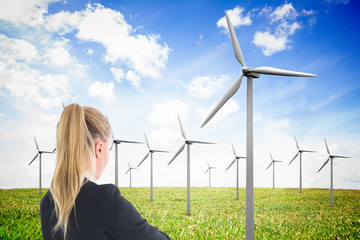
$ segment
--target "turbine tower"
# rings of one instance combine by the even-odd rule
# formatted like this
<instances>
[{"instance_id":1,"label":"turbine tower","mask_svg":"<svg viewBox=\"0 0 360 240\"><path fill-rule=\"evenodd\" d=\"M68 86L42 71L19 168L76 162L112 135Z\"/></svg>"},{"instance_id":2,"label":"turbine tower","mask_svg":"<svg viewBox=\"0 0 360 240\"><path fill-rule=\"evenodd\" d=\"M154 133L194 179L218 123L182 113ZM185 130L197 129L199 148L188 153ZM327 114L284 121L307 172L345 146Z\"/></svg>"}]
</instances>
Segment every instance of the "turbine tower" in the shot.
<instances>
[{"instance_id":1,"label":"turbine tower","mask_svg":"<svg viewBox=\"0 0 360 240\"><path fill-rule=\"evenodd\" d=\"M202 127L215 115L218 111L239 89L243 76L247 76L247 165L246 163L247 170L246 179L247 177L246 186L246 239L254 239L254 217L253 194L253 78L259 78L259 74L262 74L303 77L312 77L317 75L305 73L290 71L268 67L260 67L254 68L246 67L242 52L229 17L225 11L226 18L231 38L234 52L236 58L242 66L242 73L225 94L203 122Z\"/></svg>"},{"instance_id":2,"label":"turbine tower","mask_svg":"<svg viewBox=\"0 0 360 240\"><path fill-rule=\"evenodd\" d=\"M39 150L39 149L35 136L34 138L36 147L38 151L38 152L32 160L28 165L29 166L39 155L39 193L41 193L41 155L44 153L55 153L56 147L52 152Z\"/></svg>"},{"instance_id":3,"label":"turbine tower","mask_svg":"<svg viewBox=\"0 0 360 240\"><path fill-rule=\"evenodd\" d=\"M271 161L270 165L265 169L267 170L272 164L273 166L273 190L275 187L275 162L282 162L284 161L274 160L270 151L270 156L272 161Z\"/></svg>"},{"instance_id":4,"label":"turbine tower","mask_svg":"<svg viewBox=\"0 0 360 240\"><path fill-rule=\"evenodd\" d=\"M239 164L238 160L242 158L242 159L246 159L246 157L238 156L235 151L233 144L232 145L233 152L235 156L235 158L228 167L225 171L227 171L234 163L236 160L236 181L237 195L237 199L239 199L239 171L238 167L239 169Z\"/></svg>"},{"instance_id":5,"label":"turbine tower","mask_svg":"<svg viewBox=\"0 0 360 240\"><path fill-rule=\"evenodd\" d=\"M142 160L138 165L137 167L139 167L147 158L150 154L150 189L151 187L150 196L150 200L153 201L153 153L158 152L165 153L169 153L169 151L158 150L152 149L151 148L148 141L145 132L144 134L145 138L147 147L148 147L148 152Z\"/></svg>"},{"instance_id":6,"label":"turbine tower","mask_svg":"<svg viewBox=\"0 0 360 240\"><path fill-rule=\"evenodd\" d=\"M131 173L132 169L138 169L136 168L130 167L129 161L128 163L128 167L129 167L126 173L125 172L125 176L129 171L130 173L130 189L132 187L131 176L132 176Z\"/></svg>"},{"instance_id":7,"label":"turbine tower","mask_svg":"<svg viewBox=\"0 0 360 240\"><path fill-rule=\"evenodd\" d=\"M333 159L336 158L351 158L349 157L336 155L332 155L329 150L326 140L324 139L328 155L330 156L328 158L318 171L318 174L322 168L330 161L331 161L331 168L330 173L331 171L330 177L331 175L330 179L331 191L331 196L330 205L333 206Z\"/></svg>"},{"instance_id":8,"label":"turbine tower","mask_svg":"<svg viewBox=\"0 0 360 240\"><path fill-rule=\"evenodd\" d=\"M141 144L144 142L139 142L124 140L116 139L115 140L113 136L113 142L115 145L115 184L117 188L118 186L118 144L125 143L137 144Z\"/></svg>"},{"instance_id":9,"label":"turbine tower","mask_svg":"<svg viewBox=\"0 0 360 240\"><path fill-rule=\"evenodd\" d=\"M207 161L208 168L204 174L207 174L205 173L209 172L209 189L211 186L211 169L216 169L216 167L210 167L209 163Z\"/></svg>"},{"instance_id":10,"label":"turbine tower","mask_svg":"<svg viewBox=\"0 0 360 240\"><path fill-rule=\"evenodd\" d=\"M289 164L291 164L296 158L300 153L300 178L299 176L300 181L299 192L302 193L302 153L305 152L314 153L315 151L300 149L296 138L295 136L295 140L298 151L291 161L290 162Z\"/></svg>"},{"instance_id":11,"label":"turbine tower","mask_svg":"<svg viewBox=\"0 0 360 240\"><path fill-rule=\"evenodd\" d=\"M194 143L205 144L215 144L210 142L199 141L187 139L185 132L182 126L180 119L178 115L179 126L180 124L181 133L185 141L185 142L176 153L173 158L172 158L168 164L169 166L177 156L184 150L185 146L186 144L187 146L187 215L190 215L190 145Z\"/></svg>"}]
</instances>

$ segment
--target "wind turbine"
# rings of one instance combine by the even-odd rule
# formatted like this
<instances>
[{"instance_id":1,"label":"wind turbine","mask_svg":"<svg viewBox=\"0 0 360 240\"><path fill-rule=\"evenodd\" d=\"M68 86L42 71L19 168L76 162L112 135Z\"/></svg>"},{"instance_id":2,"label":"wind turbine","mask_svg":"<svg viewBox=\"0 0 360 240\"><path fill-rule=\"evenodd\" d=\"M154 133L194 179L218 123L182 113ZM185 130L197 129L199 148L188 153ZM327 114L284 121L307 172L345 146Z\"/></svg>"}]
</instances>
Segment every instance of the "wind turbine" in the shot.
<instances>
[{"instance_id":1,"label":"wind turbine","mask_svg":"<svg viewBox=\"0 0 360 240\"><path fill-rule=\"evenodd\" d=\"M336 158L351 158L349 157L336 155L332 155L329 150L326 140L324 139L328 155L330 156L328 158L318 171L318 174L322 168L329 162L330 159L331 163L331 176L330 180L331 186L331 200L330 202L332 207L333 205L333 159Z\"/></svg>"},{"instance_id":2,"label":"wind turbine","mask_svg":"<svg viewBox=\"0 0 360 240\"><path fill-rule=\"evenodd\" d=\"M180 119L178 115L179 126L180 124L181 133L185 141L185 142L176 153L174 156L167 165L170 165L177 156L184 150L185 146L186 144L187 146L187 215L190 215L190 145L194 143L205 144L215 144L210 142L199 141L187 139L185 132L182 126Z\"/></svg>"},{"instance_id":3,"label":"wind turbine","mask_svg":"<svg viewBox=\"0 0 360 240\"><path fill-rule=\"evenodd\" d=\"M129 161L128 163L128 167L129 167L126 173L125 172L125 176L129 171L130 173L130 189L132 187L131 182L131 170L134 169L138 169L136 168L130 167Z\"/></svg>"},{"instance_id":4,"label":"wind turbine","mask_svg":"<svg viewBox=\"0 0 360 240\"><path fill-rule=\"evenodd\" d=\"M169 153L169 151L167 151L151 149L147 139L146 134L144 134L147 146L149 151L148 152L142 160L138 165L137 167L139 167L147 158L150 154L150 188L151 186L150 200L153 201L153 153L158 152L165 153Z\"/></svg>"},{"instance_id":5,"label":"wind turbine","mask_svg":"<svg viewBox=\"0 0 360 240\"><path fill-rule=\"evenodd\" d=\"M291 164L296 158L300 153L300 183L299 192L302 193L302 154L303 152L307 152L314 153L315 151L300 149L296 138L295 136L295 140L298 151L291 161L290 162L289 164Z\"/></svg>"},{"instance_id":6,"label":"wind turbine","mask_svg":"<svg viewBox=\"0 0 360 240\"><path fill-rule=\"evenodd\" d=\"M272 161L271 161L270 165L265 169L267 170L272 164L273 166L273 188L275 188L275 162L282 162L284 161L274 160L270 151L270 156Z\"/></svg>"},{"instance_id":7,"label":"wind turbine","mask_svg":"<svg viewBox=\"0 0 360 240\"><path fill-rule=\"evenodd\" d=\"M232 145L233 152L235 156L235 158L228 167L225 171L227 171L234 163L236 160L236 179L237 195L237 199L239 199L239 172L238 167L239 165L238 160L242 158L245 159L246 159L246 157L238 156L235 151L233 144Z\"/></svg>"},{"instance_id":8,"label":"wind turbine","mask_svg":"<svg viewBox=\"0 0 360 240\"><path fill-rule=\"evenodd\" d=\"M144 142L139 142L124 140L117 139L113 139L113 143L115 144L115 184L117 188L118 186L118 144L125 143L141 144Z\"/></svg>"},{"instance_id":9,"label":"wind turbine","mask_svg":"<svg viewBox=\"0 0 360 240\"><path fill-rule=\"evenodd\" d=\"M39 149L35 136L34 138L36 147L38 151L38 152L32 160L28 165L29 166L39 155L39 193L41 193L41 155L44 153L55 153L56 147L52 152L39 150Z\"/></svg>"},{"instance_id":10,"label":"wind turbine","mask_svg":"<svg viewBox=\"0 0 360 240\"><path fill-rule=\"evenodd\" d=\"M207 174L205 173L209 172L209 189L211 186L211 169L216 169L216 167L210 167L209 163L207 161L208 168L204 174Z\"/></svg>"},{"instance_id":11,"label":"wind turbine","mask_svg":"<svg viewBox=\"0 0 360 240\"><path fill-rule=\"evenodd\" d=\"M254 239L254 222L253 191L253 78L259 78L259 74L263 74L287 76L306 77L313 77L317 75L305 73L290 71L269 67L264 67L250 68L246 67L242 52L229 17L225 11L226 18L231 38L234 52L236 58L242 66L242 73L225 94L203 122L202 127L215 115L218 111L239 89L243 76L247 76L247 161L246 168L247 166L246 196L246 239Z\"/></svg>"}]
</instances>

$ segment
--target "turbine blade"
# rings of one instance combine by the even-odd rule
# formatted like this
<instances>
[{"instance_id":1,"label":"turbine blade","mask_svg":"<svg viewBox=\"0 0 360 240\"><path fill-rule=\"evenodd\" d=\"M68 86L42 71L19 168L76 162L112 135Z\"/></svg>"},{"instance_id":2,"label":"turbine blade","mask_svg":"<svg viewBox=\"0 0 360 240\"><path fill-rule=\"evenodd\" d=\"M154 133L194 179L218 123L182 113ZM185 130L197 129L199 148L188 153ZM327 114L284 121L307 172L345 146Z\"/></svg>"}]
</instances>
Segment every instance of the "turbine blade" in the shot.
<instances>
[{"instance_id":1,"label":"turbine blade","mask_svg":"<svg viewBox=\"0 0 360 240\"><path fill-rule=\"evenodd\" d=\"M146 134L144 133L145 138L147 147L148 147L149 150L150 148L147 138Z\"/></svg>"},{"instance_id":2,"label":"turbine blade","mask_svg":"<svg viewBox=\"0 0 360 240\"><path fill-rule=\"evenodd\" d=\"M231 143L232 145L233 152L235 156L237 156L234 148L233 143Z\"/></svg>"},{"instance_id":3,"label":"turbine blade","mask_svg":"<svg viewBox=\"0 0 360 240\"><path fill-rule=\"evenodd\" d=\"M125 176L131 169L130 168L126 171Z\"/></svg>"},{"instance_id":4,"label":"turbine blade","mask_svg":"<svg viewBox=\"0 0 360 240\"><path fill-rule=\"evenodd\" d=\"M53 153L55 153L56 149L57 148L54 148Z\"/></svg>"},{"instance_id":5,"label":"turbine blade","mask_svg":"<svg viewBox=\"0 0 360 240\"><path fill-rule=\"evenodd\" d=\"M128 161L128 166L130 170L130 165Z\"/></svg>"},{"instance_id":6,"label":"turbine blade","mask_svg":"<svg viewBox=\"0 0 360 240\"><path fill-rule=\"evenodd\" d=\"M207 163L208 167L210 168L208 161Z\"/></svg>"},{"instance_id":7,"label":"turbine blade","mask_svg":"<svg viewBox=\"0 0 360 240\"><path fill-rule=\"evenodd\" d=\"M132 141L124 140L114 139L114 142L119 143L117 144L122 143L129 143L138 144L142 144L145 142L140 142Z\"/></svg>"},{"instance_id":8,"label":"turbine blade","mask_svg":"<svg viewBox=\"0 0 360 240\"><path fill-rule=\"evenodd\" d=\"M330 156L321 167L318 171L319 173L323 167L329 162L330 158Z\"/></svg>"},{"instance_id":9,"label":"turbine blade","mask_svg":"<svg viewBox=\"0 0 360 240\"><path fill-rule=\"evenodd\" d=\"M186 139L186 135L184 130L179 116L178 115L179 126L180 124L181 133L184 139Z\"/></svg>"},{"instance_id":10,"label":"turbine blade","mask_svg":"<svg viewBox=\"0 0 360 240\"><path fill-rule=\"evenodd\" d=\"M35 137L34 138L37 150L40 151Z\"/></svg>"},{"instance_id":11,"label":"turbine blade","mask_svg":"<svg viewBox=\"0 0 360 240\"><path fill-rule=\"evenodd\" d=\"M202 124L201 127L205 126L209 120L213 119L212 118L220 109L238 90L241 84L242 78L243 78L243 74L241 74L238 79L234 82L225 94L220 100L217 104L212 110L206 118Z\"/></svg>"},{"instance_id":12,"label":"turbine blade","mask_svg":"<svg viewBox=\"0 0 360 240\"><path fill-rule=\"evenodd\" d=\"M266 169L267 170L273 163L272 161L270 164Z\"/></svg>"},{"instance_id":13,"label":"turbine blade","mask_svg":"<svg viewBox=\"0 0 360 240\"><path fill-rule=\"evenodd\" d=\"M327 144L326 139L324 139L327 151L327 152L330 156L330 152Z\"/></svg>"},{"instance_id":14,"label":"turbine blade","mask_svg":"<svg viewBox=\"0 0 360 240\"><path fill-rule=\"evenodd\" d=\"M62 103L63 109L65 109L65 105L63 101Z\"/></svg>"},{"instance_id":15,"label":"turbine blade","mask_svg":"<svg viewBox=\"0 0 360 240\"><path fill-rule=\"evenodd\" d=\"M282 162L284 161L277 160L272 161L275 162Z\"/></svg>"},{"instance_id":16,"label":"turbine blade","mask_svg":"<svg viewBox=\"0 0 360 240\"><path fill-rule=\"evenodd\" d=\"M194 140L187 140L188 143L192 143L207 144L217 144L212 142L207 142Z\"/></svg>"},{"instance_id":17,"label":"turbine blade","mask_svg":"<svg viewBox=\"0 0 360 240\"><path fill-rule=\"evenodd\" d=\"M269 152L270 154L271 160L274 161L272 156L271 152Z\"/></svg>"},{"instance_id":18,"label":"turbine blade","mask_svg":"<svg viewBox=\"0 0 360 240\"><path fill-rule=\"evenodd\" d=\"M176 153L174 156L167 165L171 165L169 164L182 152L185 147L186 143L184 143Z\"/></svg>"},{"instance_id":19,"label":"turbine blade","mask_svg":"<svg viewBox=\"0 0 360 240\"><path fill-rule=\"evenodd\" d=\"M351 157L337 155L330 155L331 157L338 158L349 158Z\"/></svg>"},{"instance_id":20,"label":"turbine blade","mask_svg":"<svg viewBox=\"0 0 360 240\"><path fill-rule=\"evenodd\" d=\"M211 168L208 168L204 174L206 174L209 170Z\"/></svg>"},{"instance_id":21,"label":"turbine blade","mask_svg":"<svg viewBox=\"0 0 360 240\"><path fill-rule=\"evenodd\" d=\"M236 160L236 158L235 158L228 167L225 171L226 171L233 165Z\"/></svg>"},{"instance_id":22,"label":"turbine blade","mask_svg":"<svg viewBox=\"0 0 360 240\"><path fill-rule=\"evenodd\" d=\"M271 67L259 67L255 68L249 68L249 71L253 73L263 74L274 75L288 76L301 77L314 77L317 75L307 73L292 71L284 70Z\"/></svg>"},{"instance_id":23,"label":"turbine blade","mask_svg":"<svg viewBox=\"0 0 360 240\"><path fill-rule=\"evenodd\" d=\"M295 139L296 145L299 150L299 147L296 137L294 137Z\"/></svg>"},{"instance_id":24,"label":"turbine blade","mask_svg":"<svg viewBox=\"0 0 360 240\"><path fill-rule=\"evenodd\" d=\"M289 164L291 164L299 154L299 151L293 158L290 162Z\"/></svg>"},{"instance_id":25,"label":"turbine blade","mask_svg":"<svg viewBox=\"0 0 360 240\"><path fill-rule=\"evenodd\" d=\"M234 53L236 58L243 67L245 66L245 64L242 52L233 27L230 19L226 11L225 12L226 19L230 34L232 42L233 48Z\"/></svg>"},{"instance_id":26,"label":"turbine blade","mask_svg":"<svg viewBox=\"0 0 360 240\"><path fill-rule=\"evenodd\" d=\"M53 151L49 152L51 151L42 151L42 153L55 153Z\"/></svg>"},{"instance_id":27,"label":"turbine blade","mask_svg":"<svg viewBox=\"0 0 360 240\"><path fill-rule=\"evenodd\" d=\"M149 155L150 153L149 151L138 165L137 167L139 167Z\"/></svg>"},{"instance_id":28,"label":"turbine blade","mask_svg":"<svg viewBox=\"0 0 360 240\"><path fill-rule=\"evenodd\" d=\"M170 153L170 151L156 150L151 150L154 152L166 153Z\"/></svg>"},{"instance_id":29,"label":"turbine blade","mask_svg":"<svg viewBox=\"0 0 360 240\"><path fill-rule=\"evenodd\" d=\"M317 151L307 150L300 150L303 152L315 153Z\"/></svg>"},{"instance_id":30,"label":"turbine blade","mask_svg":"<svg viewBox=\"0 0 360 240\"><path fill-rule=\"evenodd\" d=\"M39 154L40 153L37 153L30 163L29 162L28 166L36 159Z\"/></svg>"}]
</instances>

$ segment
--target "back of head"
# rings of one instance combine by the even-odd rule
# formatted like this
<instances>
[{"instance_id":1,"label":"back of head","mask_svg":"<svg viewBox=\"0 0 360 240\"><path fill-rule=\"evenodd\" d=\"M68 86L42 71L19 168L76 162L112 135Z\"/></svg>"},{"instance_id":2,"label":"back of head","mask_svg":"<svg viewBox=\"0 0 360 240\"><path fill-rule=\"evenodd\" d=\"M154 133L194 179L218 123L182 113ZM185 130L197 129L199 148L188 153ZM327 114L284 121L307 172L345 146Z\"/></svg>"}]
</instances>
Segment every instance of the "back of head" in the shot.
<instances>
[{"instance_id":1,"label":"back of head","mask_svg":"<svg viewBox=\"0 0 360 240\"><path fill-rule=\"evenodd\" d=\"M68 221L72 208L75 207L75 200L84 182L84 172L86 168L90 169L90 176L93 178L96 166L95 162L94 141L100 139L105 142L112 132L111 127L106 117L95 108L87 106L82 107L78 104L70 104L64 109L57 127L56 140L56 164L53 177L50 188L54 202L56 214L58 221L53 230L54 233L61 227L65 239L67 232Z\"/></svg>"}]
</instances>

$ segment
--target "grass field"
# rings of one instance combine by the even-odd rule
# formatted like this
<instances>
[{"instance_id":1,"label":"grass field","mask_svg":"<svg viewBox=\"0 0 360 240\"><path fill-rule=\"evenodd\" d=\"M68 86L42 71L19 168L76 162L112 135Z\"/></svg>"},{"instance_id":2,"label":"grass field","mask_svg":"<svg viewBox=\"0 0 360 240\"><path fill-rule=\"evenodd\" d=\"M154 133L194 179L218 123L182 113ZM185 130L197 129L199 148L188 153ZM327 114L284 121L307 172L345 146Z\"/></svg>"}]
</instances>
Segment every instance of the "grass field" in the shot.
<instances>
[{"instance_id":1,"label":"grass field","mask_svg":"<svg viewBox=\"0 0 360 240\"><path fill-rule=\"evenodd\" d=\"M304 189L302 194L298 193L298 189L276 189L254 188L255 239L360 239L360 190L334 190L334 206L330 208L329 189ZM120 188L121 193L136 207L141 214L150 223L169 235L173 239L245 239L245 189L240 189L240 199L236 201L236 188L215 188L191 187L191 216L186 215L186 188L164 187L166 188L154 188L154 202L149 202L149 188ZM39 194L37 189L0 189L0 239L42 239L39 212L39 204L42 197L48 189L43 189L43 193Z\"/></svg>"}]
</instances>

